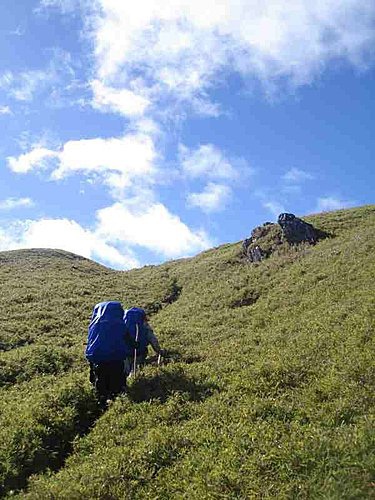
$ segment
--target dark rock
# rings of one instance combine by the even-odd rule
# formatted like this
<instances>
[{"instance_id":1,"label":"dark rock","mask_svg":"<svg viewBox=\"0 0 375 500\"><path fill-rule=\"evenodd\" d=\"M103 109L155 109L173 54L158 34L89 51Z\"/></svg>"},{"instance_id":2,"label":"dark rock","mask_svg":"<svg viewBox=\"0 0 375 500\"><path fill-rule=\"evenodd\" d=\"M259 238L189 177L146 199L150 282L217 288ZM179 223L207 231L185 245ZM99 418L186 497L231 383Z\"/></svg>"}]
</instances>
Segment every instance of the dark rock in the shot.
<instances>
[{"instance_id":1,"label":"dark rock","mask_svg":"<svg viewBox=\"0 0 375 500\"><path fill-rule=\"evenodd\" d=\"M289 244L296 244L304 242L315 244L319 238L319 232L310 224L297 217L293 214L287 213L281 213L278 218L278 223L282 229L283 237Z\"/></svg>"},{"instance_id":2,"label":"dark rock","mask_svg":"<svg viewBox=\"0 0 375 500\"><path fill-rule=\"evenodd\" d=\"M286 213L281 213L278 218L278 224L268 222L253 229L250 237L245 239L242 244L243 252L247 261L254 263L259 262L268 257L282 245L293 245L305 242L311 244L315 244L318 240L330 236L326 233L316 228L312 225L295 216L294 214Z\"/></svg>"},{"instance_id":3,"label":"dark rock","mask_svg":"<svg viewBox=\"0 0 375 500\"><path fill-rule=\"evenodd\" d=\"M250 248L248 250L247 255L248 259L252 262L260 262L266 255L258 245L254 246L256 247Z\"/></svg>"}]
</instances>

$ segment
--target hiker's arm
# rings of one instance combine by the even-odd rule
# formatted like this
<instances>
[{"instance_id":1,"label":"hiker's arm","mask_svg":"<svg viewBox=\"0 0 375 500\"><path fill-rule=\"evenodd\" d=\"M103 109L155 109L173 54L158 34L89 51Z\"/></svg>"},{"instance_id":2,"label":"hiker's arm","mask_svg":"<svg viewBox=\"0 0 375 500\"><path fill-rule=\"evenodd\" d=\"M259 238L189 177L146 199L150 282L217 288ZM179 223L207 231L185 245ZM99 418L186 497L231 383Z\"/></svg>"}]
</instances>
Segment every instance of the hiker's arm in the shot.
<instances>
[{"instance_id":1,"label":"hiker's arm","mask_svg":"<svg viewBox=\"0 0 375 500\"><path fill-rule=\"evenodd\" d=\"M155 352L159 354L161 352L161 348L160 347L159 342L155 334L148 323L146 324L145 322L145 326L147 338L148 343L151 344L152 347Z\"/></svg>"}]
</instances>

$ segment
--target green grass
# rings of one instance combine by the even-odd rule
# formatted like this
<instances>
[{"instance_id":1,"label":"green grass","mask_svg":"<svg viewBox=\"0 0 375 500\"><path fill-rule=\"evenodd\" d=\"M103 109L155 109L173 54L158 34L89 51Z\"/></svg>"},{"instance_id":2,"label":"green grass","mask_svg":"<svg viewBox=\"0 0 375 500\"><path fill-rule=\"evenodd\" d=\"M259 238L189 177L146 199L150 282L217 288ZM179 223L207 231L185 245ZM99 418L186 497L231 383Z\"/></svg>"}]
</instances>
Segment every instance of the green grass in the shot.
<instances>
[{"instance_id":1,"label":"green grass","mask_svg":"<svg viewBox=\"0 0 375 500\"><path fill-rule=\"evenodd\" d=\"M60 251L17 251L0 253L1 348L0 367L0 467L1 489L3 496L35 499L198 498L309 498L355 499L375 497L375 341L374 336L375 206L309 216L307 220L332 236L313 246L281 247L261 264L246 264L241 255L241 244L227 244L191 258L126 272L115 272L82 258ZM119 300L127 307L137 305L146 307L163 346L172 352L170 362L160 368L150 364L130 386L128 395L117 399L106 412L100 412L88 381L88 369L82 354L92 305L101 300Z\"/></svg>"}]
</instances>

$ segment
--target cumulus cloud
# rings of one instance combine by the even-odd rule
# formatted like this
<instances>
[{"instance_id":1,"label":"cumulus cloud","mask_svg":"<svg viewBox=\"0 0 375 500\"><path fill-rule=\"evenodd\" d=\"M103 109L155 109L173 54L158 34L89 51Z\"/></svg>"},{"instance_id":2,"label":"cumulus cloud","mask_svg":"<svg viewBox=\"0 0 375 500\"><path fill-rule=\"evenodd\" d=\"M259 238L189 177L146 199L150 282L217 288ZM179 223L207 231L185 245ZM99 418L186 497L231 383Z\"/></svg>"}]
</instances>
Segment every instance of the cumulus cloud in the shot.
<instances>
[{"instance_id":1,"label":"cumulus cloud","mask_svg":"<svg viewBox=\"0 0 375 500\"><path fill-rule=\"evenodd\" d=\"M0 226L0 250L7 250L21 248L53 248L66 250L98 261L115 268L124 269L139 267L140 263L135 254L135 248L144 248L164 258L175 258L188 256L210 247L212 243L204 231L191 229L176 215L172 214L164 205L152 201L148 202L144 199L134 198L122 203L118 202L110 206L97 211L94 223L91 228L85 228L75 221L64 218L45 218L37 220L15 221L6 227ZM8 201L7 205L13 204Z\"/></svg>"},{"instance_id":2,"label":"cumulus cloud","mask_svg":"<svg viewBox=\"0 0 375 500\"><path fill-rule=\"evenodd\" d=\"M23 236L24 243L29 247L57 248L73 252L88 258L92 258L109 263L115 267L122 267L126 268L139 266L139 264L136 258L132 255L120 253L120 251L97 236L95 233L81 227L77 222L66 219L44 219L31 222L28 227Z\"/></svg>"},{"instance_id":3,"label":"cumulus cloud","mask_svg":"<svg viewBox=\"0 0 375 500\"><path fill-rule=\"evenodd\" d=\"M92 172L115 171L130 177L140 175L150 174L153 169L153 161L155 160L156 154L153 142L149 136L140 134L130 134L120 138L114 138L104 139L100 138L74 141L69 141L65 143L61 152L59 152L59 166L53 173L53 177L57 179L62 178L75 171Z\"/></svg>"},{"instance_id":4,"label":"cumulus cloud","mask_svg":"<svg viewBox=\"0 0 375 500\"><path fill-rule=\"evenodd\" d=\"M50 150L46 148L36 147L29 152L16 157L7 157L9 168L17 173L26 173L32 170L44 168L49 165L48 160L53 159L52 179L58 180L77 172L82 173L89 176L95 174L101 175L107 185L114 189L120 189L130 185L133 180L138 177L152 176L155 171L154 162L157 156L155 147L151 136L140 133L134 133L118 138L107 138L85 139L66 142L60 150Z\"/></svg>"},{"instance_id":5,"label":"cumulus cloud","mask_svg":"<svg viewBox=\"0 0 375 500\"><path fill-rule=\"evenodd\" d=\"M125 243L135 246L140 246L166 257L171 258L186 256L205 249L211 245L211 241L203 231L192 231L178 216L173 214L161 203L153 203L148 206L139 206L135 204L123 203L118 202L109 207L99 210L97 214L98 220L97 233L111 243Z\"/></svg>"},{"instance_id":6,"label":"cumulus cloud","mask_svg":"<svg viewBox=\"0 0 375 500\"><path fill-rule=\"evenodd\" d=\"M210 102L209 91L233 72L238 74L247 82L256 78L268 93L286 83L291 86L307 84L317 77L331 64L339 60L360 69L366 68L373 60L375 5L372 0L330 0L312 2L308 0L291 0L286 3L280 0L269 0L261 2L257 0L173 0L139 0L135 2L116 2L112 0L99 0L92 2L85 0L41 0L43 7L58 7L64 12L76 12L78 5L83 11L90 38L94 43L97 80L106 87L116 83L116 92L105 97L111 102L104 105L123 114L135 97L120 91L120 87L131 92L136 88L138 94L164 106L167 100L192 104L194 111L214 115L218 114L218 106ZM136 110L147 109L138 104Z\"/></svg>"},{"instance_id":7,"label":"cumulus cloud","mask_svg":"<svg viewBox=\"0 0 375 500\"><path fill-rule=\"evenodd\" d=\"M318 198L316 208L316 212L320 212L336 210L353 206L355 203L351 201L345 200L332 196Z\"/></svg>"},{"instance_id":8,"label":"cumulus cloud","mask_svg":"<svg viewBox=\"0 0 375 500\"><path fill-rule=\"evenodd\" d=\"M191 149L183 145L179 145L179 159L183 173L190 178L194 178L205 177L219 179L233 179L237 177L237 173L232 163L224 154L221 150L212 144L204 144L195 149Z\"/></svg>"},{"instance_id":9,"label":"cumulus cloud","mask_svg":"<svg viewBox=\"0 0 375 500\"><path fill-rule=\"evenodd\" d=\"M225 185L212 183L208 183L204 190L199 193L190 193L187 198L188 205L192 207L197 207L201 209L205 212L213 212L223 210L226 206L229 200L231 195L231 188Z\"/></svg>"},{"instance_id":10,"label":"cumulus cloud","mask_svg":"<svg viewBox=\"0 0 375 500\"><path fill-rule=\"evenodd\" d=\"M8 165L11 170L16 173L26 173L34 169L41 169L46 168L48 159L55 158L59 157L57 152L41 147L36 147L29 152L22 154L17 157L8 157L7 159Z\"/></svg>"},{"instance_id":11,"label":"cumulus cloud","mask_svg":"<svg viewBox=\"0 0 375 500\"><path fill-rule=\"evenodd\" d=\"M135 258L133 253L128 249L120 251L96 235L95 232L85 229L73 220L63 219L42 219L38 220L32 220L15 222L6 228L0 227L0 250L9 250L23 248L50 248L66 250L91 259L97 260L112 267L123 269L126 268L139 267L139 261Z\"/></svg>"},{"instance_id":12,"label":"cumulus cloud","mask_svg":"<svg viewBox=\"0 0 375 500\"><path fill-rule=\"evenodd\" d=\"M287 78L294 86L311 82L330 62L340 59L358 67L365 67L374 41L373 23L375 12L375 4L369 0L330 0L312 3L308 0L292 0L287 3L277 0L262 2L255 0L206 0L202 2L198 0L140 0L136 2L115 2L111 0L97 0L100 8L94 15L93 21L98 77L103 80L113 80L121 76L129 83L141 74L144 86L158 94L172 92L181 99L190 99L213 86L219 72L229 69L238 72L243 78L256 77L266 85Z\"/></svg>"},{"instance_id":13,"label":"cumulus cloud","mask_svg":"<svg viewBox=\"0 0 375 500\"><path fill-rule=\"evenodd\" d=\"M131 90L125 88L121 89L111 87L103 85L98 79L91 82L93 94L93 107L103 111L119 112L118 113L128 117L135 117L143 115L150 104L150 101L146 98L138 94Z\"/></svg>"},{"instance_id":14,"label":"cumulus cloud","mask_svg":"<svg viewBox=\"0 0 375 500\"><path fill-rule=\"evenodd\" d=\"M13 250L17 249L22 248L22 242L21 244L18 237L18 231L15 223L10 228L9 225L6 227L0 227L0 251Z\"/></svg>"},{"instance_id":15,"label":"cumulus cloud","mask_svg":"<svg viewBox=\"0 0 375 500\"><path fill-rule=\"evenodd\" d=\"M34 204L33 200L27 197L22 197L24 198L8 198L4 200L0 200L0 210L11 210L16 208L25 207L30 207L34 206Z\"/></svg>"}]
</instances>

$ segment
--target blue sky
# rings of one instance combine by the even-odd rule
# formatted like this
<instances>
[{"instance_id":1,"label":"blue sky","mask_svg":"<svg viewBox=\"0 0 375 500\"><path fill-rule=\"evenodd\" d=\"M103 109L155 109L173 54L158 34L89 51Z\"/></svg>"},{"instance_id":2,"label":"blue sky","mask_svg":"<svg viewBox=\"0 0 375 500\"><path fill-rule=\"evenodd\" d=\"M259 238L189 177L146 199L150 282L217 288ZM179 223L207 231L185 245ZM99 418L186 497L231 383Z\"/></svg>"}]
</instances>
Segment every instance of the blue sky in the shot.
<instances>
[{"instance_id":1,"label":"blue sky","mask_svg":"<svg viewBox=\"0 0 375 500\"><path fill-rule=\"evenodd\" d=\"M371 0L282 1L278 0L139 0L133 3L110 0L4 0L0 11L0 250L39 247L60 248L83 255L116 269L125 269L191 255L221 243L242 240L258 224L275 220L280 212L289 211L302 216L317 212L373 203L374 184L375 46L375 3Z\"/></svg>"}]
</instances>

